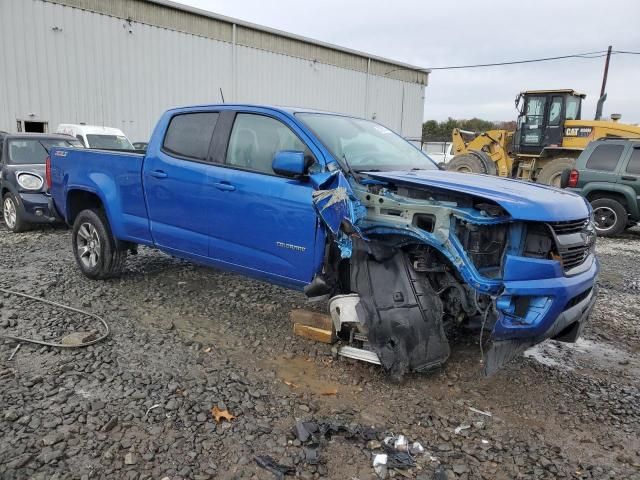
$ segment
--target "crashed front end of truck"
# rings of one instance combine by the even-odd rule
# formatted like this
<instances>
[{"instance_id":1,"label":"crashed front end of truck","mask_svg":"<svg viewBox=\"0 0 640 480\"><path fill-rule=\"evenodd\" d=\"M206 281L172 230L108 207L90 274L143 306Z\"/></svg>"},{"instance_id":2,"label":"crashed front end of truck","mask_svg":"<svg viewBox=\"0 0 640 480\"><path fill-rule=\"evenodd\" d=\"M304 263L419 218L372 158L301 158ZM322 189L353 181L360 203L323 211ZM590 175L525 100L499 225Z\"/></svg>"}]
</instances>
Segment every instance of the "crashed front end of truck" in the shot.
<instances>
[{"instance_id":1,"label":"crashed front end of truck","mask_svg":"<svg viewBox=\"0 0 640 480\"><path fill-rule=\"evenodd\" d=\"M457 327L476 331L485 374L489 375L531 346L549 338L574 342L582 331L595 302L598 265L595 255L595 232L586 207L584 217L556 222L516 218L493 194L481 195L444 187L436 182L421 181L421 172L411 172L400 175L370 173L349 181L340 170L315 177L314 204L327 232L327 246L323 270L305 290L310 298L329 298L329 307L335 328L343 343L340 354L380 364L393 376L398 378L408 371L425 371L445 364L450 354L448 334Z\"/></svg>"}]
</instances>

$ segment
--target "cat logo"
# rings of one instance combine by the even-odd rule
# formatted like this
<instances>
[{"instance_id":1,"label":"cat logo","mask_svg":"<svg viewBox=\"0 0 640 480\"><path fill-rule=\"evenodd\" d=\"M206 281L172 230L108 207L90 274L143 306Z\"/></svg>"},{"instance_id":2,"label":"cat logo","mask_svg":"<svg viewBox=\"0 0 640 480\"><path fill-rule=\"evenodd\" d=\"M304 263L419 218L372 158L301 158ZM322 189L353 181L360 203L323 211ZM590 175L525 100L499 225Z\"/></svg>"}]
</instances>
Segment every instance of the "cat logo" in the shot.
<instances>
[{"instance_id":1,"label":"cat logo","mask_svg":"<svg viewBox=\"0 0 640 480\"><path fill-rule=\"evenodd\" d=\"M589 137L593 131L592 127L566 127L565 130L565 136L570 137Z\"/></svg>"}]
</instances>

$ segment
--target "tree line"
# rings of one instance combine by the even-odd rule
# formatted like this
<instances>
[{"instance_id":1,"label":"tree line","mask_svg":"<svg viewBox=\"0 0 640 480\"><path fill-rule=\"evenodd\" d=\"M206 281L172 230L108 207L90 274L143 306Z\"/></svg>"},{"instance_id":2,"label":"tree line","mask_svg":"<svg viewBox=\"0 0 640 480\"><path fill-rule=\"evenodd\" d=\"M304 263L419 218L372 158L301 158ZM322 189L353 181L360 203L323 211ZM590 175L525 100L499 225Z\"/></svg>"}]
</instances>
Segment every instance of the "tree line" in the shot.
<instances>
[{"instance_id":1,"label":"tree line","mask_svg":"<svg viewBox=\"0 0 640 480\"><path fill-rule=\"evenodd\" d=\"M501 122L490 121L477 118L467 119L454 119L450 117L445 121L429 120L423 123L422 132L422 142L446 142L451 141L451 136L453 128L477 132L482 132L495 129L503 129L511 131L515 130L516 125L515 121Z\"/></svg>"}]
</instances>

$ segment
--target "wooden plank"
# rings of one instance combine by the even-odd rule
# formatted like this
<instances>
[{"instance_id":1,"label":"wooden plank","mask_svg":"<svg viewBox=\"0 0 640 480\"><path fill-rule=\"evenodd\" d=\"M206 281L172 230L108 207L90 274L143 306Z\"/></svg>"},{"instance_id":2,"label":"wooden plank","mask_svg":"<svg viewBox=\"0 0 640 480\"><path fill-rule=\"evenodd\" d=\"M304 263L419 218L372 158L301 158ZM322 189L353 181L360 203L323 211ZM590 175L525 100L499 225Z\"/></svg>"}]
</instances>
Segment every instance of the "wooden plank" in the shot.
<instances>
[{"instance_id":1,"label":"wooden plank","mask_svg":"<svg viewBox=\"0 0 640 480\"><path fill-rule=\"evenodd\" d=\"M334 343L336 340L332 330L322 329L298 323L295 323L293 329L295 335L319 342L330 344Z\"/></svg>"},{"instance_id":2,"label":"wooden plank","mask_svg":"<svg viewBox=\"0 0 640 480\"><path fill-rule=\"evenodd\" d=\"M290 317L293 324L297 323L325 330L333 330L333 323L330 315L321 313L314 311L302 309L295 309L290 312Z\"/></svg>"}]
</instances>

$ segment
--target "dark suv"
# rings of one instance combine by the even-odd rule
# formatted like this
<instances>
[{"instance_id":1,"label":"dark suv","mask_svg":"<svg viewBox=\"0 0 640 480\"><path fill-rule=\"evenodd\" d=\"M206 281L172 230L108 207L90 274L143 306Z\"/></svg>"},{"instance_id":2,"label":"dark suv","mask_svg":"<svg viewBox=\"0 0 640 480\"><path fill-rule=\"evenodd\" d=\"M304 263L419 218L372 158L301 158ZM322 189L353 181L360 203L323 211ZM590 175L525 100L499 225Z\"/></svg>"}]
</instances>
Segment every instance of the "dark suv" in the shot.
<instances>
[{"instance_id":1,"label":"dark suv","mask_svg":"<svg viewBox=\"0 0 640 480\"><path fill-rule=\"evenodd\" d=\"M611 138L591 142L578 158L574 169L563 172L561 186L582 195L590 201L594 211L594 219L597 232L602 236L616 235L640 222L640 139L615 139Z\"/></svg>"},{"instance_id":2,"label":"dark suv","mask_svg":"<svg viewBox=\"0 0 640 480\"><path fill-rule=\"evenodd\" d=\"M54 146L75 147L83 147L78 140L66 135L42 134L9 134L5 132L0 132L0 197L2 201L2 214L7 228L14 232L24 231L29 224L42 223L52 223L56 221L56 216L50 205L50 198L45 181L45 162L49 149Z\"/></svg>"}]
</instances>

